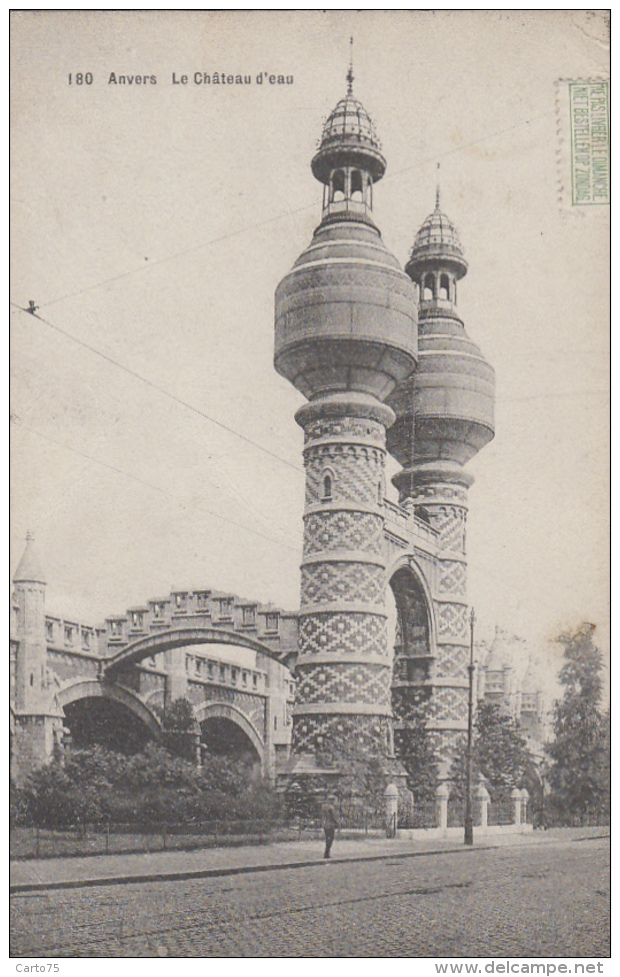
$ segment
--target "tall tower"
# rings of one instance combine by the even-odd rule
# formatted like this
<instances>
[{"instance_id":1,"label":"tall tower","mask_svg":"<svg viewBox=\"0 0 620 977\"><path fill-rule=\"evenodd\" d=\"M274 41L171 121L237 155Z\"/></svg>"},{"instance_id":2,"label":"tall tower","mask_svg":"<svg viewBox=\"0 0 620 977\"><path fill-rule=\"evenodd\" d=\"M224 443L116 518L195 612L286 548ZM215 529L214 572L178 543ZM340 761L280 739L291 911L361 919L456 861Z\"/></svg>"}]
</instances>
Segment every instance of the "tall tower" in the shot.
<instances>
[{"instance_id":1,"label":"tall tower","mask_svg":"<svg viewBox=\"0 0 620 977\"><path fill-rule=\"evenodd\" d=\"M414 513L437 531L439 548L434 596L435 642L432 655L421 656L418 668L400 669L395 661L395 686L399 673L416 674L416 680L394 690L394 705L398 720L407 714L407 700L423 692L431 697L431 728L440 759L448 762L456 740L466 727L469 645L466 538L467 492L474 479L463 467L494 435L494 371L467 335L457 307L457 282L465 276L468 267L456 229L440 208L440 196L438 187L435 208L417 234L406 271L419 290L420 301L418 331L419 364L414 375L400 384L387 400L397 417L387 436L388 449L404 468L393 479L401 504L414 507ZM406 647L396 653L408 655Z\"/></svg>"},{"instance_id":2,"label":"tall tower","mask_svg":"<svg viewBox=\"0 0 620 977\"><path fill-rule=\"evenodd\" d=\"M386 166L371 118L353 94L353 74L349 71L347 95L339 101L324 125L320 146L311 163L314 176L323 186L322 219L310 244L277 288L275 303L275 368L309 400L295 415L304 432L306 484L296 700L293 715L293 751L297 754L353 741L370 756L385 758L392 755L391 658L387 644L387 620L385 607L386 559L383 506L386 433L395 416L384 400L416 368L416 289L383 243L372 214L373 190Z\"/></svg>"}]
</instances>

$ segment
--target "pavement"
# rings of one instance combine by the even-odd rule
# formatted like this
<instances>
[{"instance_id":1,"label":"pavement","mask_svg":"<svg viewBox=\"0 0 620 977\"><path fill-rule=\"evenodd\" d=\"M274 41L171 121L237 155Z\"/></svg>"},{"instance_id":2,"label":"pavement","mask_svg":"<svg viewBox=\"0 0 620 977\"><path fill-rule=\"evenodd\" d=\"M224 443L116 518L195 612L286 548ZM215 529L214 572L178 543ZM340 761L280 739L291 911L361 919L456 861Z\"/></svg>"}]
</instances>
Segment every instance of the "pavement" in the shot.
<instances>
[{"instance_id":1,"label":"pavement","mask_svg":"<svg viewBox=\"0 0 620 977\"><path fill-rule=\"evenodd\" d=\"M336 839L332 860L324 861L318 840L276 844L253 848L61 859L13 866L20 873L46 872L32 888L11 893L10 955L24 958L255 957L499 957L506 958L571 957L606 958L609 954L609 829L584 829L476 838L473 849L456 843L376 838L356 842ZM485 976L482 963L467 972Z\"/></svg>"},{"instance_id":2,"label":"pavement","mask_svg":"<svg viewBox=\"0 0 620 977\"><path fill-rule=\"evenodd\" d=\"M322 861L323 846L321 841L315 839L296 842L279 842L268 845L186 851L166 851L151 853L99 855L66 858L21 860L10 864L10 892L15 894L48 890L145 883L155 881L210 878L308 867ZM437 840L414 840L374 838L334 841L331 863L366 862L383 859L404 859L419 856L461 853L466 857L477 851L486 851L506 847L540 846L567 836L566 832L551 831L474 837L474 846L470 848L453 839ZM609 828L571 829L570 840L576 841L609 836Z\"/></svg>"}]
</instances>

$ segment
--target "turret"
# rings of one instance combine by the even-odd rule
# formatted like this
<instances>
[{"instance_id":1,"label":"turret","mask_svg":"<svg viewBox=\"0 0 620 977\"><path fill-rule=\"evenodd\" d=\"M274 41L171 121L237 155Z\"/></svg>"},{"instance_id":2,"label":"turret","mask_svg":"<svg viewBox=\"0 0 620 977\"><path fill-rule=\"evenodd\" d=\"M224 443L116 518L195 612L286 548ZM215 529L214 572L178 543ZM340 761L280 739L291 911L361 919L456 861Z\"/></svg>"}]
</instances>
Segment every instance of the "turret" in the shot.
<instances>
[{"instance_id":1,"label":"turret","mask_svg":"<svg viewBox=\"0 0 620 977\"><path fill-rule=\"evenodd\" d=\"M15 703L17 710L28 711L36 711L41 707L46 685L45 591L46 582L32 534L28 533L25 550L14 577L14 598L17 608L17 633L18 643L16 659Z\"/></svg>"}]
</instances>

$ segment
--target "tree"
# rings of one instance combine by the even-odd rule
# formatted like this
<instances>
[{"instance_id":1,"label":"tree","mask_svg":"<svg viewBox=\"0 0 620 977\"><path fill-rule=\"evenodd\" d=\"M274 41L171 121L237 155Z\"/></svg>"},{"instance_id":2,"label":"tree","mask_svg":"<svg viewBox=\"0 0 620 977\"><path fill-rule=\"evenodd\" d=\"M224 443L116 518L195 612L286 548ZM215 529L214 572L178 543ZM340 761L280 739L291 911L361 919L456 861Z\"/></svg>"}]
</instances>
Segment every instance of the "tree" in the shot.
<instances>
[{"instance_id":1,"label":"tree","mask_svg":"<svg viewBox=\"0 0 620 977\"><path fill-rule=\"evenodd\" d=\"M474 785L482 776L486 781L492 800L508 796L514 787L522 788L533 763L525 742L514 719L503 714L498 706L492 703L482 702L478 707L475 718L473 751ZM466 773L466 745L463 739L452 765L450 776L458 796L463 799L465 793Z\"/></svg>"},{"instance_id":2,"label":"tree","mask_svg":"<svg viewBox=\"0 0 620 977\"><path fill-rule=\"evenodd\" d=\"M334 770L337 775L329 786L329 792L337 801L341 811L348 817L354 816L356 812L374 812L381 809L383 794L389 772L386 764L376 757L369 757L353 732L347 737L334 738L327 736L320 749L317 749L317 762L320 767Z\"/></svg>"},{"instance_id":3,"label":"tree","mask_svg":"<svg viewBox=\"0 0 620 977\"><path fill-rule=\"evenodd\" d=\"M558 640L564 647L564 663L559 675L560 682L564 687L563 699L556 701L554 715L554 739L548 749L553 764L548 777L551 790L550 803L560 823L570 824L590 822L605 822L609 816L609 715L600 713L602 655L593 642L594 625L584 623L575 632L561 635Z\"/></svg>"},{"instance_id":4,"label":"tree","mask_svg":"<svg viewBox=\"0 0 620 977\"><path fill-rule=\"evenodd\" d=\"M437 761L427 726L430 707L430 701L420 696L407 703L407 722L394 732L395 751L407 774L407 786L413 795L415 804L434 803L438 784Z\"/></svg>"}]
</instances>

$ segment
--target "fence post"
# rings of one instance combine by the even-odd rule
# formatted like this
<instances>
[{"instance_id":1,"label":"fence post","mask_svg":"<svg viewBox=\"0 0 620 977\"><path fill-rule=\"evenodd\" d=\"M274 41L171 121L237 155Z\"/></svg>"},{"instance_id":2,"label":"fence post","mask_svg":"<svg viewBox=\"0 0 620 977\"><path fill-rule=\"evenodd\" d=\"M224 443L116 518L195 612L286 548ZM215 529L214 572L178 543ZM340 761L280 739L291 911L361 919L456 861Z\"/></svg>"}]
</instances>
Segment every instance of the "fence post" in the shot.
<instances>
[{"instance_id":1,"label":"fence post","mask_svg":"<svg viewBox=\"0 0 620 977\"><path fill-rule=\"evenodd\" d=\"M490 796L484 784L480 784L477 791L477 797L481 806L481 822L480 826L481 832L486 832L488 825L488 805L490 800Z\"/></svg>"},{"instance_id":2,"label":"fence post","mask_svg":"<svg viewBox=\"0 0 620 977\"><path fill-rule=\"evenodd\" d=\"M529 798L529 793L526 788L523 788L521 792L521 822L523 825L527 824L527 809Z\"/></svg>"},{"instance_id":3,"label":"fence post","mask_svg":"<svg viewBox=\"0 0 620 977\"><path fill-rule=\"evenodd\" d=\"M439 809L439 827L442 834L447 833L448 821L448 802L450 790L446 782L442 782L437 788L436 793Z\"/></svg>"},{"instance_id":4,"label":"fence post","mask_svg":"<svg viewBox=\"0 0 620 977\"><path fill-rule=\"evenodd\" d=\"M398 788L393 784L389 784L384 791L386 819L386 836L389 838L395 838L398 824Z\"/></svg>"},{"instance_id":5,"label":"fence post","mask_svg":"<svg viewBox=\"0 0 620 977\"><path fill-rule=\"evenodd\" d=\"M110 828L110 824L109 820L106 821L105 836L105 850L107 854L109 851L109 842Z\"/></svg>"},{"instance_id":6,"label":"fence post","mask_svg":"<svg viewBox=\"0 0 620 977\"><path fill-rule=\"evenodd\" d=\"M167 826L165 822L164 823L162 827L162 832L163 850L166 850L167 846L166 830Z\"/></svg>"},{"instance_id":7,"label":"fence post","mask_svg":"<svg viewBox=\"0 0 620 977\"><path fill-rule=\"evenodd\" d=\"M514 788L511 792L511 798L513 802L513 823L516 825L520 825L521 821L521 807L522 799L521 792L518 788Z\"/></svg>"},{"instance_id":8,"label":"fence post","mask_svg":"<svg viewBox=\"0 0 620 977\"><path fill-rule=\"evenodd\" d=\"M40 854L40 828L38 824L35 829L35 857L39 858Z\"/></svg>"}]
</instances>

